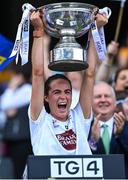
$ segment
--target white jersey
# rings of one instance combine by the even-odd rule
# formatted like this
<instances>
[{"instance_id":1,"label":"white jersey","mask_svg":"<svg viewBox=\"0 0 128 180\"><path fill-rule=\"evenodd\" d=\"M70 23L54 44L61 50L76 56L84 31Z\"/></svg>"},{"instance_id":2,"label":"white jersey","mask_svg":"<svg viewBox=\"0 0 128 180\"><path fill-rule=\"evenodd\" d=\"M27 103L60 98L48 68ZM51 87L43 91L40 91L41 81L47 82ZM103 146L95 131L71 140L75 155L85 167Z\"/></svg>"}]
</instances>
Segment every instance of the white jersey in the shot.
<instances>
[{"instance_id":1,"label":"white jersey","mask_svg":"<svg viewBox=\"0 0 128 180\"><path fill-rule=\"evenodd\" d=\"M2 95L0 101L1 110L5 111L8 110L22 107L29 104L30 103L31 95L32 85L28 83L27 83L25 84L24 84L20 87L16 89L7 88L3 94Z\"/></svg>"},{"instance_id":2,"label":"white jersey","mask_svg":"<svg viewBox=\"0 0 128 180\"><path fill-rule=\"evenodd\" d=\"M87 141L88 134L91 122L92 116L88 119L84 119L83 113L79 103L78 104L74 109L70 110L69 115L69 116L66 122L61 122L57 120L52 116L45 111L45 108L43 108L37 120L33 121L30 117L30 107L28 112L30 121L30 129L31 141L34 155L87 155L92 154L89 145Z\"/></svg>"}]
</instances>

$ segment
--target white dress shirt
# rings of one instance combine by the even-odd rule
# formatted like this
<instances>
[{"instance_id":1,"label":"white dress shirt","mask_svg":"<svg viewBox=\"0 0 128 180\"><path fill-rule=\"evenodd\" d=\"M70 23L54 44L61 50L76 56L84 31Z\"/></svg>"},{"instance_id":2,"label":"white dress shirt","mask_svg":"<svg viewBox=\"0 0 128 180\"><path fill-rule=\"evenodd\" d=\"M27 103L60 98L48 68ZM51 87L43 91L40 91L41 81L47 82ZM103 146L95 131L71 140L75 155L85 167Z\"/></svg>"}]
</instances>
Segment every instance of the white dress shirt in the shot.
<instances>
[{"instance_id":1,"label":"white dress shirt","mask_svg":"<svg viewBox=\"0 0 128 180\"><path fill-rule=\"evenodd\" d=\"M104 129L102 127L103 124L106 124L108 126L108 130L110 139L111 139L113 129L114 119L112 116L108 121L104 122L103 121L99 121L100 123L100 128L101 126L100 130L101 128L100 135L102 138L103 131Z\"/></svg>"}]
</instances>

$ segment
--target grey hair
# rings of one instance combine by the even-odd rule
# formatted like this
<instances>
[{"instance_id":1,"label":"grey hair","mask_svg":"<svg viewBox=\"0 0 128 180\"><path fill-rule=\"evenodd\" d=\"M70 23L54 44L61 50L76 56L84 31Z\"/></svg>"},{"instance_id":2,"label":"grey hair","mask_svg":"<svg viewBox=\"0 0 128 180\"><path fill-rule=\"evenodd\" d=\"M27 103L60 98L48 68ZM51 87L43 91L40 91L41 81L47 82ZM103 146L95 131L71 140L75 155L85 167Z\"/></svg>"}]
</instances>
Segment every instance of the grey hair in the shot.
<instances>
[{"instance_id":1,"label":"grey hair","mask_svg":"<svg viewBox=\"0 0 128 180\"><path fill-rule=\"evenodd\" d=\"M114 88L109 84L107 82L103 81L96 81L94 85L94 87L97 85L103 84L109 87L111 90L112 97L116 100L116 96Z\"/></svg>"}]
</instances>

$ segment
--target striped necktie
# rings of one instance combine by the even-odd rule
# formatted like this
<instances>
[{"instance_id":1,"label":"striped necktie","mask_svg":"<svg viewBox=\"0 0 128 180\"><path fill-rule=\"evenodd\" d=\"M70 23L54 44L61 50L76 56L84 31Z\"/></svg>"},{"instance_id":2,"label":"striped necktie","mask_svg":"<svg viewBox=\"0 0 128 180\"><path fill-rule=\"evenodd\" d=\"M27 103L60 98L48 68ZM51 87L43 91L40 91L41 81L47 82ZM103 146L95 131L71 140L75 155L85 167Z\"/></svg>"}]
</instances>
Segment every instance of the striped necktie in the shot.
<instances>
[{"instance_id":1,"label":"striped necktie","mask_svg":"<svg viewBox=\"0 0 128 180\"><path fill-rule=\"evenodd\" d=\"M102 140L103 142L106 154L109 154L110 144L110 139L108 129L108 125L104 124L101 126L103 129Z\"/></svg>"}]
</instances>

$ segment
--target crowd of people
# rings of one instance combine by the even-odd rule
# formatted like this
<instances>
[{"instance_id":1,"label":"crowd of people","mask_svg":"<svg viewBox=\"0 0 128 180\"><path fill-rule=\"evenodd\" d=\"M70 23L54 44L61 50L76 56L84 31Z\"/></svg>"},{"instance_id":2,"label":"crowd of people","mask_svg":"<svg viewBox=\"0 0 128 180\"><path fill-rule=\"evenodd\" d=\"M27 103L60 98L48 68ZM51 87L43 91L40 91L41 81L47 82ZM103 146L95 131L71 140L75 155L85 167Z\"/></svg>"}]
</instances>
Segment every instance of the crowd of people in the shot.
<instances>
[{"instance_id":1,"label":"crowd of people","mask_svg":"<svg viewBox=\"0 0 128 180\"><path fill-rule=\"evenodd\" d=\"M98 58L91 32L89 30L89 42L87 52L87 62L89 66L86 70L75 72L67 72L65 73L53 72L48 69L49 49L50 39L44 30L43 24L41 19L41 15L39 11L34 11L31 15L30 20L33 27L32 65L32 73L28 74L28 70L24 71L21 67L15 70L14 76L10 80L7 87L2 92L0 98L0 110L4 115L5 122L4 129L2 125L3 142L6 146L4 156L10 157L13 161L15 172L15 178L21 178L24 170L27 158L29 154L40 155L82 155L105 154L123 154L125 161L125 170L126 178L128 178L128 57L122 60L121 58L120 45L116 42L112 41L108 46L105 60L101 63ZM98 13L96 16L97 27L99 28L107 24L108 18L103 14ZM113 58L119 59L113 64ZM107 140L103 137L106 132L107 134ZM23 134L20 129L24 130Z\"/></svg>"}]
</instances>

